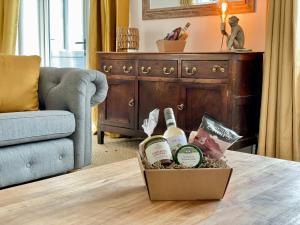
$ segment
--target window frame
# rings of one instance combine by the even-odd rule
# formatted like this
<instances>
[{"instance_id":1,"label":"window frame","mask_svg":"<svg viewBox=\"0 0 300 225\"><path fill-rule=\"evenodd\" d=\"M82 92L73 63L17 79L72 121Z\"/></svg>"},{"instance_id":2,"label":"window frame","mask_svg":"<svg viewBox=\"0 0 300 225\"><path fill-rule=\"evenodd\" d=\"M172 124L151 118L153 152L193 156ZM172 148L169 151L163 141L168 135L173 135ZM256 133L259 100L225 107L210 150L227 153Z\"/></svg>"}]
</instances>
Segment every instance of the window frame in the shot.
<instances>
[{"instance_id":1,"label":"window frame","mask_svg":"<svg viewBox=\"0 0 300 225\"><path fill-rule=\"evenodd\" d=\"M43 66L51 66L50 58L51 56L51 46L50 33L49 2L51 0L36 0L38 7L38 15L39 47L39 53L42 59L41 64ZM89 4L89 0L83 0L83 31L85 36L84 41L86 42L88 35L88 26ZM23 44L22 39L23 24L19 21L18 27L17 48L16 53L19 55L23 55L22 48ZM64 8L64 13L65 21L67 20L68 0L63 0ZM66 48L67 35L66 32L67 28L66 22L64 24L64 44ZM25 4L24 0L20 0L20 7ZM22 18L22 10L20 10L19 20L23 19ZM86 52L87 50L85 46L84 51L84 55L86 56Z\"/></svg>"}]
</instances>

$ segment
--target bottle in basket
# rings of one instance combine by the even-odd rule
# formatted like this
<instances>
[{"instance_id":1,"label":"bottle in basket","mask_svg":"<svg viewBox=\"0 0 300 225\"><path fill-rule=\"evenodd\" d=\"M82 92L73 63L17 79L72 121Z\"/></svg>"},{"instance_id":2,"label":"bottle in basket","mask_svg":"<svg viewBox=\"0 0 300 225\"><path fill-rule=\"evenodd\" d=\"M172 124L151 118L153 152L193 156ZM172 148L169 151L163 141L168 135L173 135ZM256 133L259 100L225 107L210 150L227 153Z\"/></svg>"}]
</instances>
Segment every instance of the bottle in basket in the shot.
<instances>
[{"instance_id":1,"label":"bottle in basket","mask_svg":"<svg viewBox=\"0 0 300 225\"><path fill-rule=\"evenodd\" d=\"M170 146L171 150L173 154L174 155L177 149L178 150L181 146L186 145L187 145L187 139L185 134L183 130L177 127L175 118L174 113L172 108L166 108L164 111L165 120L166 120L167 129L164 134L163 136L166 138Z\"/></svg>"}]
</instances>

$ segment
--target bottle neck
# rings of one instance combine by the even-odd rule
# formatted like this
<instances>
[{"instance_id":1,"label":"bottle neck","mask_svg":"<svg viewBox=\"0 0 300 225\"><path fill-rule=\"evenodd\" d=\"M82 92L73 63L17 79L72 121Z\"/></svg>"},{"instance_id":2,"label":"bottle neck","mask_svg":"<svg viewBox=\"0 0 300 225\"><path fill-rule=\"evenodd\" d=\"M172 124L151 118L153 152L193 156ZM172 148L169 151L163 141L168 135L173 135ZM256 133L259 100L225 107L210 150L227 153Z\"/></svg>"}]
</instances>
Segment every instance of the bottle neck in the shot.
<instances>
[{"instance_id":1,"label":"bottle neck","mask_svg":"<svg viewBox=\"0 0 300 225\"><path fill-rule=\"evenodd\" d=\"M166 122L167 128L172 127L177 127L176 121L173 119L168 119Z\"/></svg>"},{"instance_id":2,"label":"bottle neck","mask_svg":"<svg viewBox=\"0 0 300 225\"><path fill-rule=\"evenodd\" d=\"M189 27L189 25L184 25L186 26L182 29L185 31L187 31Z\"/></svg>"}]
</instances>

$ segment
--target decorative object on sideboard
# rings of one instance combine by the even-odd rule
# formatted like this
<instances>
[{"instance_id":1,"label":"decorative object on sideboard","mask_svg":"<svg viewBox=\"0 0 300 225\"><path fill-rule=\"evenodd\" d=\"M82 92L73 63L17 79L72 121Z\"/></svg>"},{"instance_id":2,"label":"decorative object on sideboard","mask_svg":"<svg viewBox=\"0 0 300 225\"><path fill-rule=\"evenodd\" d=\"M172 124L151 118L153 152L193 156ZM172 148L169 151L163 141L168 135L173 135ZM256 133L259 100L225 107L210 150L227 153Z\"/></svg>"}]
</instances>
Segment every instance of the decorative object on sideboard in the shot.
<instances>
[{"instance_id":1,"label":"decorative object on sideboard","mask_svg":"<svg viewBox=\"0 0 300 225\"><path fill-rule=\"evenodd\" d=\"M138 28L119 27L117 29L117 38L116 42L117 52L124 52L137 51L139 48L139 32Z\"/></svg>"},{"instance_id":2,"label":"decorative object on sideboard","mask_svg":"<svg viewBox=\"0 0 300 225\"><path fill-rule=\"evenodd\" d=\"M245 39L244 32L242 28L238 23L239 22L239 18L235 16L233 16L229 18L229 24L231 28L231 34L229 35L226 31L225 26L222 26L221 24L221 31L223 35L223 37L226 36L227 40L227 49L230 50L239 49L244 49L244 45Z\"/></svg>"},{"instance_id":3,"label":"decorative object on sideboard","mask_svg":"<svg viewBox=\"0 0 300 225\"><path fill-rule=\"evenodd\" d=\"M230 11L230 6L228 0L220 0L218 4L219 12L219 13L221 17L221 27L220 29L222 34L221 49L222 50L223 49L224 37L226 37L226 42L227 50L234 51L244 52L248 52L252 50L249 49L245 49L244 46L245 41L245 37L243 29L239 24L239 18L235 16L230 17L228 22L231 28L231 34L229 35L226 30L226 28L227 16Z\"/></svg>"},{"instance_id":4,"label":"decorative object on sideboard","mask_svg":"<svg viewBox=\"0 0 300 225\"><path fill-rule=\"evenodd\" d=\"M192 5L193 3L193 1L191 0L180 0L180 6L184 6L187 7Z\"/></svg>"},{"instance_id":5,"label":"decorative object on sideboard","mask_svg":"<svg viewBox=\"0 0 300 225\"><path fill-rule=\"evenodd\" d=\"M167 34L165 38L163 40L159 40L156 42L159 52L183 52L186 44L186 41L188 37L187 29L190 27L190 23L189 22L182 28L183 27L179 27L175 29L171 32Z\"/></svg>"},{"instance_id":6,"label":"decorative object on sideboard","mask_svg":"<svg viewBox=\"0 0 300 225\"><path fill-rule=\"evenodd\" d=\"M156 42L157 46L159 52L183 52L186 44L186 41L184 40L176 40L178 41L172 40L159 40Z\"/></svg>"},{"instance_id":7,"label":"decorative object on sideboard","mask_svg":"<svg viewBox=\"0 0 300 225\"><path fill-rule=\"evenodd\" d=\"M226 21L228 13L228 2L225 0L221 0L223 1L219 1L218 7L219 9L219 13L221 17L221 27L222 37L221 48L220 47L221 51L223 49L224 37L225 35L223 31L227 30L226 29Z\"/></svg>"}]
</instances>

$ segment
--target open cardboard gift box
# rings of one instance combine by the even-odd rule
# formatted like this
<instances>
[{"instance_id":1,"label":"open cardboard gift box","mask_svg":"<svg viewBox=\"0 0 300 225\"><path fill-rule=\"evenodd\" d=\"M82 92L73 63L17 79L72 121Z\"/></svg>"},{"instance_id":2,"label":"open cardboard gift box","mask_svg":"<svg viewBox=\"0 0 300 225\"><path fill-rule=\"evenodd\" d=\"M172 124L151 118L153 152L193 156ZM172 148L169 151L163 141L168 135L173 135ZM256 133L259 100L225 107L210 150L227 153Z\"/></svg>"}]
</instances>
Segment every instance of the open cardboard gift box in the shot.
<instances>
[{"instance_id":1,"label":"open cardboard gift box","mask_svg":"<svg viewBox=\"0 0 300 225\"><path fill-rule=\"evenodd\" d=\"M139 151L137 154L142 175L143 175L147 188L150 200L218 200L223 198L230 180L232 172L232 168L203 168L181 169L145 169ZM140 150L144 147L140 145Z\"/></svg>"}]
</instances>

